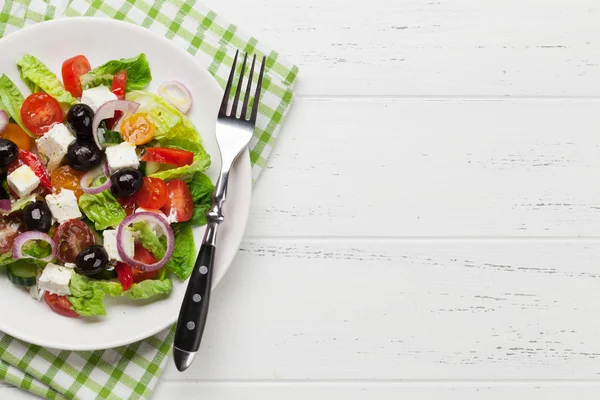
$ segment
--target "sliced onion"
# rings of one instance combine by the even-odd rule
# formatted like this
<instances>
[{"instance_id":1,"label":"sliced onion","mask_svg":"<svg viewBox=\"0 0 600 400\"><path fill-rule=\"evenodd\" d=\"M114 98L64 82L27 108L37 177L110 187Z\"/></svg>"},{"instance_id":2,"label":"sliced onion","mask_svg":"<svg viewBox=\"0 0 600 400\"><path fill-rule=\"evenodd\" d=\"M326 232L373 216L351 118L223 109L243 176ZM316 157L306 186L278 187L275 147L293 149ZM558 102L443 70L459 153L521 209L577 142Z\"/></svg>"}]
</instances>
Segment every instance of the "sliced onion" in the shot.
<instances>
[{"instance_id":1,"label":"sliced onion","mask_svg":"<svg viewBox=\"0 0 600 400\"><path fill-rule=\"evenodd\" d=\"M121 111L125 113L134 113L139 109L140 104L135 102L124 100L112 100L103 104L95 113L92 125L93 131L93 137L95 142L99 149L102 149L98 137L98 128L100 124L103 120L113 118L116 111Z\"/></svg>"},{"instance_id":2,"label":"sliced onion","mask_svg":"<svg viewBox=\"0 0 600 400\"><path fill-rule=\"evenodd\" d=\"M51 247L52 251L51 255L40 259L42 261L51 261L55 259L57 250L55 243L49 235L45 233L36 231L28 231L23 233L16 237L13 244L12 253L13 258L17 259L24 258L33 258L23 253L23 246L28 242L32 240L41 240L47 242Z\"/></svg>"},{"instance_id":3,"label":"sliced onion","mask_svg":"<svg viewBox=\"0 0 600 400\"><path fill-rule=\"evenodd\" d=\"M158 214L150 212L139 212L131 215L124 219L117 229L117 247L119 255L123 261L125 263L137 269L145 271L152 271L160 269L168 262L172 255L174 250L174 235L173 231L165 218ZM124 239L123 231L130 225L137 222L148 222L156 224L163 232L166 237L166 249L164 257L159 261L153 264L147 264L139 261L132 258L126 253L123 241Z\"/></svg>"},{"instance_id":4,"label":"sliced onion","mask_svg":"<svg viewBox=\"0 0 600 400\"><path fill-rule=\"evenodd\" d=\"M183 113L186 114L188 113L192 106L193 101L191 93L187 87L183 83L176 81L169 81L162 84L161 85L158 90L158 94L166 100Z\"/></svg>"},{"instance_id":5,"label":"sliced onion","mask_svg":"<svg viewBox=\"0 0 600 400\"><path fill-rule=\"evenodd\" d=\"M108 189L112 186L112 182L111 182L107 164L103 162L103 164L88 172L82 177L80 183L82 190L86 193L92 194L96 194ZM104 176L107 178L106 182L99 186L95 187L90 187L91 183L100 176Z\"/></svg>"},{"instance_id":6,"label":"sliced onion","mask_svg":"<svg viewBox=\"0 0 600 400\"><path fill-rule=\"evenodd\" d=\"M9 122L9 116L7 112L3 110L0 110L0 133L2 133L6 128Z\"/></svg>"},{"instance_id":7,"label":"sliced onion","mask_svg":"<svg viewBox=\"0 0 600 400\"><path fill-rule=\"evenodd\" d=\"M0 211L10 211L11 209L11 201L7 199L3 199L1 200L0 201Z\"/></svg>"}]
</instances>

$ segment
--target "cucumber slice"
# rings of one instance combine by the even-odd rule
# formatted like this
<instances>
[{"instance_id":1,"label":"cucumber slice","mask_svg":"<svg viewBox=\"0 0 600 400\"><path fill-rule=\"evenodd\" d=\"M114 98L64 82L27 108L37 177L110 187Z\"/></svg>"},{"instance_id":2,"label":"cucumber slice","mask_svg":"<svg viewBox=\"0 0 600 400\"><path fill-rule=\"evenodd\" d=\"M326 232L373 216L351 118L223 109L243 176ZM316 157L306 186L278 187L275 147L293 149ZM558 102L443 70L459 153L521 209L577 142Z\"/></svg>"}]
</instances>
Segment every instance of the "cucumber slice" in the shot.
<instances>
[{"instance_id":1,"label":"cucumber slice","mask_svg":"<svg viewBox=\"0 0 600 400\"><path fill-rule=\"evenodd\" d=\"M14 284L21 286L28 287L32 286L36 284L36 275L37 267L33 265L17 262L18 263L10 264L7 268L7 273L10 281Z\"/></svg>"},{"instance_id":2,"label":"cucumber slice","mask_svg":"<svg viewBox=\"0 0 600 400\"><path fill-rule=\"evenodd\" d=\"M160 163L147 161L145 167L145 176L149 176L157 172L162 169L165 165Z\"/></svg>"}]
</instances>

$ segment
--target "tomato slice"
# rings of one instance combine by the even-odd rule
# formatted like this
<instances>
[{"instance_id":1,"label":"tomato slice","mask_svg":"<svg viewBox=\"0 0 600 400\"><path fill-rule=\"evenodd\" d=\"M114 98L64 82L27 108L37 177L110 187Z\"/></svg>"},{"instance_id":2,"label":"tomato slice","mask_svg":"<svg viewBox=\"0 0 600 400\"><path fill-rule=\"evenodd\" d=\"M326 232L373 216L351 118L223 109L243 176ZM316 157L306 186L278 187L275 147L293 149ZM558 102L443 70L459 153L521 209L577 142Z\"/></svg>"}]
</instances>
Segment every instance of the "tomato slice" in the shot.
<instances>
[{"instance_id":1,"label":"tomato slice","mask_svg":"<svg viewBox=\"0 0 600 400\"><path fill-rule=\"evenodd\" d=\"M125 96L126 88L127 74L127 70L122 70L113 77L111 91L116 95L119 100L124 100ZM114 129L114 128L123 115L123 111L115 111L114 117L106 121L107 129Z\"/></svg>"},{"instance_id":2,"label":"tomato slice","mask_svg":"<svg viewBox=\"0 0 600 400\"><path fill-rule=\"evenodd\" d=\"M41 136L49 130L55 124L63 122L64 115L61 107L57 100L45 93L33 93L25 99L20 112L21 118L26 128L36 135Z\"/></svg>"},{"instance_id":3,"label":"tomato slice","mask_svg":"<svg viewBox=\"0 0 600 400\"><path fill-rule=\"evenodd\" d=\"M170 164L177 166L191 165L193 163L194 153L188 151L170 148L152 147L154 148L146 148L144 153L141 158L142 161L146 161Z\"/></svg>"},{"instance_id":4,"label":"tomato slice","mask_svg":"<svg viewBox=\"0 0 600 400\"><path fill-rule=\"evenodd\" d=\"M71 93L74 97L78 98L82 96L81 76L84 75L92 69L87 58L83 55L78 55L68 59L62 64L62 72L63 82L66 90Z\"/></svg>"},{"instance_id":5,"label":"tomato slice","mask_svg":"<svg viewBox=\"0 0 600 400\"><path fill-rule=\"evenodd\" d=\"M153 254L151 253L139 243L135 243L135 252L134 259L135 259L146 264L153 264L157 262L157 261ZM138 283L142 281L155 278L159 270L149 271L142 271L132 267L132 273L134 282Z\"/></svg>"},{"instance_id":6,"label":"tomato slice","mask_svg":"<svg viewBox=\"0 0 600 400\"><path fill-rule=\"evenodd\" d=\"M167 183L168 193L166 204L160 209L169 217L173 216L176 222L184 222L190 220L193 214L193 201L190 190L186 183L182 180L173 180Z\"/></svg>"},{"instance_id":7,"label":"tomato slice","mask_svg":"<svg viewBox=\"0 0 600 400\"><path fill-rule=\"evenodd\" d=\"M152 119L148 113L140 112L131 115L123 120L120 126L120 132L124 140L135 145L142 145L150 142L154 138L155 130L155 125Z\"/></svg>"},{"instance_id":8,"label":"tomato slice","mask_svg":"<svg viewBox=\"0 0 600 400\"><path fill-rule=\"evenodd\" d=\"M117 198L117 200L125 210L127 216L128 216L132 215L135 211L135 196L133 195L131 196Z\"/></svg>"},{"instance_id":9,"label":"tomato slice","mask_svg":"<svg viewBox=\"0 0 600 400\"><path fill-rule=\"evenodd\" d=\"M132 270L134 269L127 264L121 262L117 262L115 269L116 273L124 291L128 290L134 282Z\"/></svg>"},{"instance_id":10,"label":"tomato slice","mask_svg":"<svg viewBox=\"0 0 600 400\"><path fill-rule=\"evenodd\" d=\"M142 188L135 194L135 202L141 207L146 209L157 210L163 207L167 201L168 191L167 184L162 179L156 178L144 177Z\"/></svg>"},{"instance_id":11,"label":"tomato slice","mask_svg":"<svg viewBox=\"0 0 600 400\"><path fill-rule=\"evenodd\" d=\"M65 165L55 169L50 175L50 180L53 187L58 191L61 189L65 189L72 190L77 198L78 199L85 193L81 187L81 179L86 172L76 170L69 166Z\"/></svg>"},{"instance_id":12,"label":"tomato slice","mask_svg":"<svg viewBox=\"0 0 600 400\"><path fill-rule=\"evenodd\" d=\"M16 212L8 215L0 215L0 253L4 253L8 252L12 249L13 243L16 237L20 234L26 230L21 219Z\"/></svg>"},{"instance_id":13,"label":"tomato slice","mask_svg":"<svg viewBox=\"0 0 600 400\"><path fill-rule=\"evenodd\" d=\"M56 313L66 317L75 318L79 317L78 313L71 309L72 305L69 301L66 296L62 296L48 292L44 293L44 299L48 306Z\"/></svg>"},{"instance_id":14,"label":"tomato slice","mask_svg":"<svg viewBox=\"0 0 600 400\"><path fill-rule=\"evenodd\" d=\"M53 236L53 239L56 244L58 252L58 259L63 263L75 263L78 254L83 250L95 244L95 236L89 227L82 221L75 219L71 219L61 223L56 230Z\"/></svg>"},{"instance_id":15,"label":"tomato slice","mask_svg":"<svg viewBox=\"0 0 600 400\"><path fill-rule=\"evenodd\" d=\"M4 132L0 136L1 137L13 141L17 145L19 149L22 149L28 151L31 149L31 138L18 124L9 123L6 128Z\"/></svg>"},{"instance_id":16,"label":"tomato slice","mask_svg":"<svg viewBox=\"0 0 600 400\"><path fill-rule=\"evenodd\" d=\"M40 179L40 185L47 191L51 193L53 191L53 187L50 180L43 163L41 161L35 154L25 150L19 148L19 158L24 164L29 166L37 177Z\"/></svg>"}]
</instances>

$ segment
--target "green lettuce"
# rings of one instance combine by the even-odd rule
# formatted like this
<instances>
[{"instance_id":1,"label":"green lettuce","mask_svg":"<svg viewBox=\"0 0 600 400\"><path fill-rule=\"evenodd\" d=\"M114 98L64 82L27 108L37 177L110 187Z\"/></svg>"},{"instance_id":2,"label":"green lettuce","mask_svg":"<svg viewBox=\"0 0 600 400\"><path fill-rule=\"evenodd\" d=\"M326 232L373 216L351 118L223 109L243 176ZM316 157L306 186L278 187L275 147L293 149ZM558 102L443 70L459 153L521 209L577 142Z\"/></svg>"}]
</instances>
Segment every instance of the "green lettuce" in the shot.
<instances>
[{"instance_id":1,"label":"green lettuce","mask_svg":"<svg viewBox=\"0 0 600 400\"><path fill-rule=\"evenodd\" d=\"M153 142L156 146L179 149L189 151L194 153L194 158L192 164L159 171L150 175L150 177L157 178L164 180L181 179L190 180L195 174L206 171L209 168L211 160L209 154L207 153L199 142L194 142L187 139L175 138L166 138Z\"/></svg>"},{"instance_id":2,"label":"green lettuce","mask_svg":"<svg viewBox=\"0 0 600 400\"><path fill-rule=\"evenodd\" d=\"M186 180L191 193L194 204L193 216L190 222L194 226L201 226L207 224L206 214L212 205L212 194L214 190L214 186L209 177L202 173L195 173L190 179Z\"/></svg>"},{"instance_id":3,"label":"green lettuce","mask_svg":"<svg viewBox=\"0 0 600 400\"><path fill-rule=\"evenodd\" d=\"M4 108L15 122L27 133L32 137L37 137L30 132L23 123L20 116L20 112L24 99L23 95L10 78L4 74L0 78L0 102Z\"/></svg>"},{"instance_id":4,"label":"green lettuce","mask_svg":"<svg viewBox=\"0 0 600 400\"><path fill-rule=\"evenodd\" d=\"M17 61L17 66L21 74L22 79L33 92L42 91L53 97L60 103L68 105L73 105L77 103L77 99L72 96L66 89L54 73L38 59L31 55L27 54Z\"/></svg>"},{"instance_id":5,"label":"green lettuce","mask_svg":"<svg viewBox=\"0 0 600 400\"><path fill-rule=\"evenodd\" d=\"M172 289L172 282L166 275L166 270L160 269L155 279L147 280L133 284L128 290L123 293L126 297L137 300L142 299L146 299L163 294L169 294Z\"/></svg>"},{"instance_id":6,"label":"green lettuce","mask_svg":"<svg viewBox=\"0 0 600 400\"><path fill-rule=\"evenodd\" d=\"M150 67L147 60L146 55L143 53L135 57L110 61L98 67L93 69L81 77L81 81L83 88L87 89L102 85L110 87L114 76L123 70L127 70L126 91L143 89L151 82L152 78Z\"/></svg>"},{"instance_id":7,"label":"green lettuce","mask_svg":"<svg viewBox=\"0 0 600 400\"><path fill-rule=\"evenodd\" d=\"M35 259L39 259L47 257L52 254L52 249L49 243L39 240L31 240L24 244L22 248L22 251L24 255L31 257Z\"/></svg>"},{"instance_id":8,"label":"green lettuce","mask_svg":"<svg viewBox=\"0 0 600 400\"><path fill-rule=\"evenodd\" d=\"M156 234L150 227L146 222L140 222L133 225L135 231L137 235L137 238L145 249L152 253L157 260L161 260L164 256L165 250L165 244L160 240Z\"/></svg>"},{"instance_id":9,"label":"green lettuce","mask_svg":"<svg viewBox=\"0 0 600 400\"><path fill-rule=\"evenodd\" d=\"M97 194L83 194L79 200L79 206L87 217L92 221L93 221L97 230L103 230L109 227L115 228L126 218L126 212L114 196L109 190L106 190Z\"/></svg>"}]
</instances>

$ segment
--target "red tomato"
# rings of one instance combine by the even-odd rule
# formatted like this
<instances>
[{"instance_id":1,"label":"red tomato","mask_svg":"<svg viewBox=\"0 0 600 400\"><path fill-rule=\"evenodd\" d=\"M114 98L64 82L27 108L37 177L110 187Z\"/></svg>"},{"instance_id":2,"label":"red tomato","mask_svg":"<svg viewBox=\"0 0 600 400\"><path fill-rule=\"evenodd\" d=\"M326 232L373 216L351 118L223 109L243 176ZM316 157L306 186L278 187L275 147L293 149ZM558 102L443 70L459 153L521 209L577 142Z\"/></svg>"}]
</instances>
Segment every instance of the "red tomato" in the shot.
<instances>
[{"instance_id":1,"label":"red tomato","mask_svg":"<svg viewBox=\"0 0 600 400\"><path fill-rule=\"evenodd\" d=\"M135 194L135 200L138 205L143 208L157 210L163 207L167 201L168 191L167 184L162 179L145 177L142 188Z\"/></svg>"},{"instance_id":2,"label":"red tomato","mask_svg":"<svg viewBox=\"0 0 600 400\"><path fill-rule=\"evenodd\" d=\"M85 223L80 220L75 219L71 219L61 223L56 230L53 236L53 239L56 244L58 252L58 257L59 261L64 262L75 263L78 254L83 250L95 244L95 237L92 231Z\"/></svg>"},{"instance_id":3,"label":"red tomato","mask_svg":"<svg viewBox=\"0 0 600 400\"><path fill-rule=\"evenodd\" d=\"M156 258L146 249L140 244L136 242L135 247L135 254L134 259L135 259L146 264L153 264L157 262ZM151 271L142 271L132 267L132 273L134 282L138 283L142 281L155 278L159 270Z\"/></svg>"},{"instance_id":4,"label":"red tomato","mask_svg":"<svg viewBox=\"0 0 600 400\"><path fill-rule=\"evenodd\" d=\"M192 197L189 188L185 182L181 180L173 180L167 183L168 193L167 201L161 209L167 216L174 216L177 223L178 222L184 222L190 220L193 214L193 210L194 206Z\"/></svg>"},{"instance_id":5,"label":"red tomato","mask_svg":"<svg viewBox=\"0 0 600 400\"><path fill-rule=\"evenodd\" d=\"M127 75L127 71L123 70L114 76L112 83L112 92L116 95L119 100L123 100L125 98ZM123 111L115 111L114 117L108 120L107 121L107 129L113 129L117 123L123 115Z\"/></svg>"},{"instance_id":6,"label":"red tomato","mask_svg":"<svg viewBox=\"0 0 600 400\"><path fill-rule=\"evenodd\" d=\"M20 234L25 231L21 218L18 217L17 213L13 213L8 215L0 215L0 253L4 253L8 252L12 249L15 238Z\"/></svg>"},{"instance_id":7,"label":"red tomato","mask_svg":"<svg viewBox=\"0 0 600 400\"><path fill-rule=\"evenodd\" d=\"M50 178L47 173L43 163L40 160L35 154L25 150L19 148L19 159L25 164L29 166L40 180L40 185L46 190L51 193L53 189Z\"/></svg>"},{"instance_id":8,"label":"red tomato","mask_svg":"<svg viewBox=\"0 0 600 400\"><path fill-rule=\"evenodd\" d=\"M21 118L25 126L34 134L41 136L49 130L55 124L63 122L64 115L61 107L57 100L45 93L33 93L25 99L20 112Z\"/></svg>"},{"instance_id":9,"label":"red tomato","mask_svg":"<svg viewBox=\"0 0 600 400\"><path fill-rule=\"evenodd\" d=\"M48 292L44 293L44 300L48 305L54 312L63 316L74 318L80 317L78 313L71 309L72 305L69 301L66 296L61 296Z\"/></svg>"},{"instance_id":10,"label":"red tomato","mask_svg":"<svg viewBox=\"0 0 600 400\"><path fill-rule=\"evenodd\" d=\"M126 197L118 198L117 199L117 200L125 210L127 216L128 216L132 215L135 211L135 197L134 195Z\"/></svg>"},{"instance_id":11,"label":"red tomato","mask_svg":"<svg viewBox=\"0 0 600 400\"><path fill-rule=\"evenodd\" d=\"M68 59L62 64L62 72L63 82L66 90L69 92L75 97L79 98L82 94L82 88L80 79L82 75L84 75L92 69L87 58L83 55L79 55Z\"/></svg>"},{"instance_id":12,"label":"red tomato","mask_svg":"<svg viewBox=\"0 0 600 400\"><path fill-rule=\"evenodd\" d=\"M194 153L188 151L170 148L153 147L155 148L146 148L144 153L141 158L142 161L148 161L153 162L170 164L178 166L190 165L193 163Z\"/></svg>"},{"instance_id":13,"label":"red tomato","mask_svg":"<svg viewBox=\"0 0 600 400\"><path fill-rule=\"evenodd\" d=\"M134 282L132 270L132 267L122 262L118 262L115 268L118 278L121 284L124 291L128 290Z\"/></svg>"}]
</instances>

